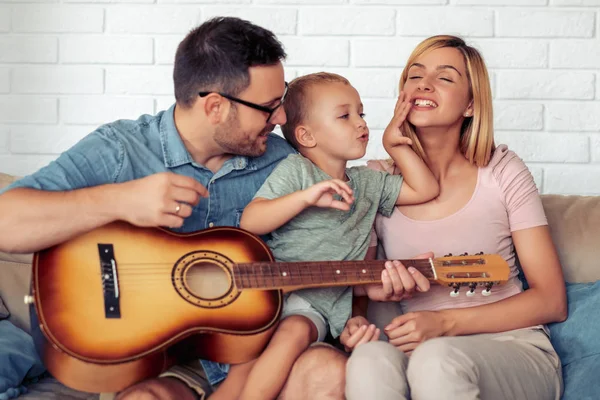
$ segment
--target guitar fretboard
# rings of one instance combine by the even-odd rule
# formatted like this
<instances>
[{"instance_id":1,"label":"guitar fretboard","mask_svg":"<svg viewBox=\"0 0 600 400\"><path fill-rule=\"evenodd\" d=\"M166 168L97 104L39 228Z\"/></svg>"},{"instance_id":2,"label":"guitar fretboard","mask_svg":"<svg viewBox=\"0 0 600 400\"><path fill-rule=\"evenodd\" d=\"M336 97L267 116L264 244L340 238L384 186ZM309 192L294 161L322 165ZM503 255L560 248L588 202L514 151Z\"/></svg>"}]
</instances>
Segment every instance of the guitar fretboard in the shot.
<instances>
[{"instance_id":1,"label":"guitar fretboard","mask_svg":"<svg viewBox=\"0 0 600 400\"><path fill-rule=\"evenodd\" d=\"M384 267L385 260L370 260L368 261L335 261L313 262L266 262L235 264L233 268L235 285L240 289L279 289L297 286L311 287L330 286L343 286L381 282L381 273ZM410 259L408 260L400 260L407 268L411 266L417 269L430 280L434 280L434 274L430 259Z\"/></svg>"}]
</instances>

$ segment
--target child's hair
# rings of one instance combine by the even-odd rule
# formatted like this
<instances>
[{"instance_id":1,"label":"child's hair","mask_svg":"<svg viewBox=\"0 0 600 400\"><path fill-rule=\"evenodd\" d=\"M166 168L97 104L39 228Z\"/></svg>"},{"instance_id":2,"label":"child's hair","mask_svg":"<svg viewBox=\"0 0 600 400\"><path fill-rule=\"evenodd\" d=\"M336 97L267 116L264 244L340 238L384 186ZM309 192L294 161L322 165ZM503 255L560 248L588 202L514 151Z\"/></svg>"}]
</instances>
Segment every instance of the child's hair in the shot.
<instances>
[{"instance_id":1,"label":"child's hair","mask_svg":"<svg viewBox=\"0 0 600 400\"><path fill-rule=\"evenodd\" d=\"M492 99L489 77L483 58L477 49L468 45L459 37L448 35L438 35L426 39L419 44L409 57L400 79L400 91L408 79L408 67L421 55L432 50L449 47L458 49L463 55L466 67L470 93L473 99L473 116L465 119L461 128L460 147L462 154L471 162L480 167L487 165L495 147L493 135L493 122ZM425 158L424 151L412 125L406 120L403 126L404 134L413 141L413 149L421 158Z\"/></svg>"},{"instance_id":2,"label":"child's hair","mask_svg":"<svg viewBox=\"0 0 600 400\"><path fill-rule=\"evenodd\" d=\"M287 121L281 128L285 138L294 148L298 149L299 145L295 136L295 131L298 125L302 124L306 120L311 100L309 93L310 88L317 85L329 83L342 83L349 85L349 81L345 78L337 74L324 72L320 72L302 76L295 79L289 83L288 90L284 105Z\"/></svg>"}]
</instances>

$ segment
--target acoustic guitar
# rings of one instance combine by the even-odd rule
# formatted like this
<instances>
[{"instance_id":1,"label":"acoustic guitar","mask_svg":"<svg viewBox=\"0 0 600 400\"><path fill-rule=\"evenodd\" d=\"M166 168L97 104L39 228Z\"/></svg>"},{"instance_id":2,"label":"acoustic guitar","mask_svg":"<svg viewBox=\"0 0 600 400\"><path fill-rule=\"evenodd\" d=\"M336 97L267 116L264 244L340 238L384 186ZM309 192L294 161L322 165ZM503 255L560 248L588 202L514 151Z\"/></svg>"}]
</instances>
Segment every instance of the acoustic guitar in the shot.
<instances>
[{"instance_id":1,"label":"acoustic guitar","mask_svg":"<svg viewBox=\"0 0 600 400\"><path fill-rule=\"evenodd\" d=\"M384 261L275 262L270 250L260 238L246 231L231 227L217 227L183 235L158 228L140 228L117 221L35 254L33 262L32 287L28 301L31 305L32 327L37 348L49 372L62 383L77 390L91 392L114 392L161 373L174 364L200 358L227 363L242 363L257 357L265 347L280 317L283 291L310 287L345 286L380 282ZM404 265L415 267L431 281L452 287L451 292L458 295L460 286L468 286L467 296L480 286L487 295L491 285L508 281L509 267L500 255L479 255L402 260Z\"/></svg>"}]
</instances>

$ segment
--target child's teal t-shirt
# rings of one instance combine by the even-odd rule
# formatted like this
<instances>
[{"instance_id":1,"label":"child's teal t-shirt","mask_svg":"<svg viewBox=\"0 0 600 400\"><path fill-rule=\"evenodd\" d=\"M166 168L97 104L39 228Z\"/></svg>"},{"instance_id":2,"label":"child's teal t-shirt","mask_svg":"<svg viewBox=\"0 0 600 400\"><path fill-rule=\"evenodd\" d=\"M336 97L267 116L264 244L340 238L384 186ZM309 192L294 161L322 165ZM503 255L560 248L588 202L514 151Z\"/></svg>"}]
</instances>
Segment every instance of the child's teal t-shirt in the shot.
<instances>
[{"instance_id":1,"label":"child's teal t-shirt","mask_svg":"<svg viewBox=\"0 0 600 400\"><path fill-rule=\"evenodd\" d=\"M387 216L391 215L398 197L403 180L402 176L369 169L363 166L346 168L348 183L353 191L355 200L348 211L327 208L309 207L287 223L273 232L268 243L277 261L320 261L363 260L369 247L371 230L377 213ZM256 194L255 198L275 199L297 191L307 189L315 184L332 178L306 158L298 154L292 154L282 161L269 176ZM293 292L307 300L328 320L332 334L335 338L340 335L351 312L352 304L352 289L348 287L331 287L304 289Z\"/></svg>"}]
</instances>

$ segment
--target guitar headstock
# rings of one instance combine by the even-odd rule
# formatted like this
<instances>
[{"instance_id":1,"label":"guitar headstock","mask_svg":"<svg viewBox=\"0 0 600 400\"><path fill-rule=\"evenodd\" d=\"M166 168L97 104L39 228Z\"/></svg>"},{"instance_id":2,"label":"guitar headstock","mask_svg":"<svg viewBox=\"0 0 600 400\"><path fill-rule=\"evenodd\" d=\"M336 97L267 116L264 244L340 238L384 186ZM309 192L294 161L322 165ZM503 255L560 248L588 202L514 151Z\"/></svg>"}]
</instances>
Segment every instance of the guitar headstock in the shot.
<instances>
[{"instance_id":1,"label":"guitar headstock","mask_svg":"<svg viewBox=\"0 0 600 400\"><path fill-rule=\"evenodd\" d=\"M509 279L510 269L506 260L497 254L486 254L480 253L473 255L467 255L466 253L458 256L449 255L433 259L433 268L435 277L435 281L442 285L446 285L454 288L449 294L454 297L458 296L460 287L465 286L469 287L466 296L473 296L477 287L481 286L485 288L481 293L485 296L489 295L492 285L504 283Z\"/></svg>"}]
</instances>

